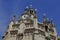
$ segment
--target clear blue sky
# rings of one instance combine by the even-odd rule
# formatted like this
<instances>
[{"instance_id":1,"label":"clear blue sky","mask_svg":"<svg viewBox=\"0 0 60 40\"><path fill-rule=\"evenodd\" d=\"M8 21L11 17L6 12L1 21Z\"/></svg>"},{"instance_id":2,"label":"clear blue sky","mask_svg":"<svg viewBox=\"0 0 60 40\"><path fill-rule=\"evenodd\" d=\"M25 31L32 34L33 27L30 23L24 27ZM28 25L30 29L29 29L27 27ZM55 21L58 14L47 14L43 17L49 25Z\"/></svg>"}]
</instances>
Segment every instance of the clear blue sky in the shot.
<instances>
[{"instance_id":1,"label":"clear blue sky","mask_svg":"<svg viewBox=\"0 0 60 40\"><path fill-rule=\"evenodd\" d=\"M25 7L31 5L35 8L37 9L38 21L40 21L41 22L43 18L43 14L46 13L47 18L53 18L53 19L55 23L56 29L59 36L60 34L60 0L0 0L0 40L1 40L1 37L4 33L7 27L10 22L11 19L13 15L16 15L17 17L18 19L18 17L23 11Z\"/></svg>"}]
</instances>

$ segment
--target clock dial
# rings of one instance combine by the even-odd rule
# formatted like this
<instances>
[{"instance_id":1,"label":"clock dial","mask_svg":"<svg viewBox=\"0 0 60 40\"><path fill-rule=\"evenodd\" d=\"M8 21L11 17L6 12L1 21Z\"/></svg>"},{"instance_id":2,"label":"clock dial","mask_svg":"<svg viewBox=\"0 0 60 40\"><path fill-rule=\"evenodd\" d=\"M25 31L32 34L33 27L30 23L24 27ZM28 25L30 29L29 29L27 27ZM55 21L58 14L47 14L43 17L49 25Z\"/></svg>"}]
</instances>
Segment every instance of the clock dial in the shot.
<instances>
[{"instance_id":1,"label":"clock dial","mask_svg":"<svg viewBox=\"0 0 60 40\"><path fill-rule=\"evenodd\" d=\"M22 18L25 19L29 16L27 15L23 15Z\"/></svg>"}]
</instances>

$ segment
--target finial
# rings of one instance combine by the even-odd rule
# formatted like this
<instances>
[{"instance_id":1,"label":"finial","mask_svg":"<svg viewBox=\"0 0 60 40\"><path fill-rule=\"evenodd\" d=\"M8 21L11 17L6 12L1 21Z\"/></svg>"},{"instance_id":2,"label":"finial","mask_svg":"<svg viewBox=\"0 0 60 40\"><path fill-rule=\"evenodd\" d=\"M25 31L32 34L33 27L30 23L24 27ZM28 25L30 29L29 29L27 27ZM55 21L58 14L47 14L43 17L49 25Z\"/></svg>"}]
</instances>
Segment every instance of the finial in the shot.
<instances>
[{"instance_id":1,"label":"finial","mask_svg":"<svg viewBox=\"0 0 60 40\"><path fill-rule=\"evenodd\" d=\"M46 19L46 14L44 12L43 17L44 15L44 19Z\"/></svg>"},{"instance_id":2,"label":"finial","mask_svg":"<svg viewBox=\"0 0 60 40\"><path fill-rule=\"evenodd\" d=\"M53 18L49 19L51 20L51 23L53 23Z\"/></svg>"},{"instance_id":3,"label":"finial","mask_svg":"<svg viewBox=\"0 0 60 40\"><path fill-rule=\"evenodd\" d=\"M46 13L44 13L43 16L46 16Z\"/></svg>"},{"instance_id":4,"label":"finial","mask_svg":"<svg viewBox=\"0 0 60 40\"><path fill-rule=\"evenodd\" d=\"M50 19L53 20L53 18Z\"/></svg>"},{"instance_id":5,"label":"finial","mask_svg":"<svg viewBox=\"0 0 60 40\"><path fill-rule=\"evenodd\" d=\"M53 27L55 26L53 20L53 18L51 18L51 23Z\"/></svg>"},{"instance_id":6,"label":"finial","mask_svg":"<svg viewBox=\"0 0 60 40\"><path fill-rule=\"evenodd\" d=\"M13 16L11 21L15 21L16 16L15 15Z\"/></svg>"},{"instance_id":7,"label":"finial","mask_svg":"<svg viewBox=\"0 0 60 40\"><path fill-rule=\"evenodd\" d=\"M46 23L47 22L46 15L44 12L43 18L43 22Z\"/></svg>"},{"instance_id":8,"label":"finial","mask_svg":"<svg viewBox=\"0 0 60 40\"><path fill-rule=\"evenodd\" d=\"M28 8L28 6L25 7Z\"/></svg>"},{"instance_id":9,"label":"finial","mask_svg":"<svg viewBox=\"0 0 60 40\"><path fill-rule=\"evenodd\" d=\"M37 11L37 9L34 10Z\"/></svg>"},{"instance_id":10,"label":"finial","mask_svg":"<svg viewBox=\"0 0 60 40\"><path fill-rule=\"evenodd\" d=\"M49 21L49 18L46 19Z\"/></svg>"},{"instance_id":11,"label":"finial","mask_svg":"<svg viewBox=\"0 0 60 40\"><path fill-rule=\"evenodd\" d=\"M32 5L30 5L30 8L32 8Z\"/></svg>"},{"instance_id":12,"label":"finial","mask_svg":"<svg viewBox=\"0 0 60 40\"><path fill-rule=\"evenodd\" d=\"M50 23L50 18L47 18L47 22Z\"/></svg>"},{"instance_id":13,"label":"finial","mask_svg":"<svg viewBox=\"0 0 60 40\"><path fill-rule=\"evenodd\" d=\"M25 14L28 10L28 7L27 5L24 11L26 12L24 12Z\"/></svg>"},{"instance_id":14,"label":"finial","mask_svg":"<svg viewBox=\"0 0 60 40\"><path fill-rule=\"evenodd\" d=\"M46 14L44 12L43 16L45 20L46 18Z\"/></svg>"},{"instance_id":15,"label":"finial","mask_svg":"<svg viewBox=\"0 0 60 40\"><path fill-rule=\"evenodd\" d=\"M12 16L15 17L16 17L16 15Z\"/></svg>"},{"instance_id":16,"label":"finial","mask_svg":"<svg viewBox=\"0 0 60 40\"><path fill-rule=\"evenodd\" d=\"M32 7L32 5L29 6Z\"/></svg>"}]
</instances>

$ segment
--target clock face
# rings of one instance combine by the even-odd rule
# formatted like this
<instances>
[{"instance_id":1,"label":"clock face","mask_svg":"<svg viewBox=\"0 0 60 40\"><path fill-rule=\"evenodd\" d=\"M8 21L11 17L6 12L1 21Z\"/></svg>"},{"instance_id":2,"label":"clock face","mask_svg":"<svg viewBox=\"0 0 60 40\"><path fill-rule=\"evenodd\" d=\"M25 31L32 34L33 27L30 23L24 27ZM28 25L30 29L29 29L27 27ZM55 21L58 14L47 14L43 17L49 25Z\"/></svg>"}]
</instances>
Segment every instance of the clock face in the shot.
<instances>
[{"instance_id":1,"label":"clock face","mask_svg":"<svg viewBox=\"0 0 60 40\"><path fill-rule=\"evenodd\" d=\"M29 16L27 15L23 15L22 18L25 19Z\"/></svg>"}]
</instances>

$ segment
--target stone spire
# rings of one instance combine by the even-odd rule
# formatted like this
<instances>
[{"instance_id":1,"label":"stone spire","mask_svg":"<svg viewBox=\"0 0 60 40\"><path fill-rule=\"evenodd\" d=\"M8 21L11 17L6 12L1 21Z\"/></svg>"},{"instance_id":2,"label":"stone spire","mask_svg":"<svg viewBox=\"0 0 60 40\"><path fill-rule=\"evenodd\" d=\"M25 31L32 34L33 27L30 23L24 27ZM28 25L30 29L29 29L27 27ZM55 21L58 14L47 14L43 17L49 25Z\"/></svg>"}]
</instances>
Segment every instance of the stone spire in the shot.
<instances>
[{"instance_id":1,"label":"stone spire","mask_svg":"<svg viewBox=\"0 0 60 40\"><path fill-rule=\"evenodd\" d=\"M14 15L11 20L12 21L14 22L16 17L15 15Z\"/></svg>"},{"instance_id":2,"label":"stone spire","mask_svg":"<svg viewBox=\"0 0 60 40\"><path fill-rule=\"evenodd\" d=\"M45 13L43 16L43 23L46 24L47 20L46 15Z\"/></svg>"},{"instance_id":3,"label":"stone spire","mask_svg":"<svg viewBox=\"0 0 60 40\"><path fill-rule=\"evenodd\" d=\"M9 25L9 30L11 30L12 26L15 22L15 20L16 16L14 15L11 20L10 24Z\"/></svg>"},{"instance_id":4,"label":"stone spire","mask_svg":"<svg viewBox=\"0 0 60 40\"><path fill-rule=\"evenodd\" d=\"M47 23L51 23L51 22L50 18L47 18Z\"/></svg>"},{"instance_id":5,"label":"stone spire","mask_svg":"<svg viewBox=\"0 0 60 40\"><path fill-rule=\"evenodd\" d=\"M52 18L51 19L51 23L53 27L55 26Z\"/></svg>"}]
</instances>

